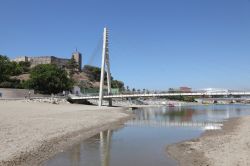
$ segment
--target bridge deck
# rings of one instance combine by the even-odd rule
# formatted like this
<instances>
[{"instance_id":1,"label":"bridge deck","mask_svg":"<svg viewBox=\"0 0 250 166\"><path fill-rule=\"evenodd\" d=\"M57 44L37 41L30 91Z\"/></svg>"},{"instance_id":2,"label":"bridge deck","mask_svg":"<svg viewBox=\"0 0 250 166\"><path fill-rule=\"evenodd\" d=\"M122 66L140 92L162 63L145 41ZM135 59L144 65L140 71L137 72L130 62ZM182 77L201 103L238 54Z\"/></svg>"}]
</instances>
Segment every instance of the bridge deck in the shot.
<instances>
[{"instance_id":1,"label":"bridge deck","mask_svg":"<svg viewBox=\"0 0 250 166\"><path fill-rule=\"evenodd\" d=\"M150 94L127 94L109 95L103 96L104 99L115 98L130 98L147 97L162 97L179 96L231 96L229 95L236 96L250 96L250 92L229 92L211 93L206 93L195 92L191 93L168 93ZM70 95L69 97L74 100L75 99L97 99L100 97L98 96L78 96Z\"/></svg>"}]
</instances>

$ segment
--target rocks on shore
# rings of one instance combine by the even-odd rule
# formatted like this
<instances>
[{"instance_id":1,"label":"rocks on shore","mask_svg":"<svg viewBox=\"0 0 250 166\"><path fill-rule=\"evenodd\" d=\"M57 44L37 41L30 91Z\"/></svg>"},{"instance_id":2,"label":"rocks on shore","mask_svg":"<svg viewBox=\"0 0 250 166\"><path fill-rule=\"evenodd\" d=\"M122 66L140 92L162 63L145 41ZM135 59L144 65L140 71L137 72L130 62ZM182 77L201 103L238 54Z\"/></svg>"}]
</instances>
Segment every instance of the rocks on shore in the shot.
<instances>
[{"instance_id":1,"label":"rocks on shore","mask_svg":"<svg viewBox=\"0 0 250 166\"><path fill-rule=\"evenodd\" d=\"M33 99L35 98L30 99L26 99L25 102L30 103L30 102L39 103L45 103L56 104L60 104L62 103L67 104L71 104L64 98L59 98L50 97L46 98L37 98Z\"/></svg>"}]
</instances>

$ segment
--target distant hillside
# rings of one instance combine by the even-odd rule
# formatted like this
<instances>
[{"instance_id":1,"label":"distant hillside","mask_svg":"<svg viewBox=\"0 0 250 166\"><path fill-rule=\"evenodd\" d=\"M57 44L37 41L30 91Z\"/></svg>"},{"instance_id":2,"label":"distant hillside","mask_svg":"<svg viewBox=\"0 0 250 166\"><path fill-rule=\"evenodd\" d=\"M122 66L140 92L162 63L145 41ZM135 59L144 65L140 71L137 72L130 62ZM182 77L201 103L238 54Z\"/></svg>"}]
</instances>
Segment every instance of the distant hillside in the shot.
<instances>
[{"instance_id":1,"label":"distant hillside","mask_svg":"<svg viewBox=\"0 0 250 166\"><path fill-rule=\"evenodd\" d=\"M0 55L0 88L18 88L33 89L40 93L48 94L55 93L59 93L63 91L72 89L73 85L76 85L85 90L95 91L99 89L101 69L98 67L87 65L80 71L78 66L74 60L68 62L67 65L63 68L54 64L41 64L31 67L30 63L21 61L21 62L10 61L7 56ZM114 80L111 75L111 88L117 88L120 90L124 90L124 83L118 80ZM106 77L107 73L106 72L104 80L106 84Z\"/></svg>"},{"instance_id":2,"label":"distant hillside","mask_svg":"<svg viewBox=\"0 0 250 166\"><path fill-rule=\"evenodd\" d=\"M85 65L82 71L82 72L75 73L72 78L74 79L76 85L77 85L82 88L88 89L95 88L93 89L99 88L100 82L101 69L98 67L87 65ZM114 80L112 76L111 77L111 84L112 88L117 88L121 90L124 90L124 84L123 82L118 80ZM105 84L106 82L106 72L105 74Z\"/></svg>"},{"instance_id":3,"label":"distant hillside","mask_svg":"<svg viewBox=\"0 0 250 166\"><path fill-rule=\"evenodd\" d=\"M74 85L76 85L82 88L87 89L98 89L100 84L100 68L92 66L86 66L88 67L84 67L84 70L80 72L74 73L72 76L73 81L74 79ZM23 73L18 75L10 77L15 80L20 80L20 82L23 82L29 80L30 76L30 74L28 73ZM112 88L118 88L121 90L125 89L124 88L124 84L122 81L114 80L112 76ZM104 88L106 88L106 85L104 85ZM106 81L105 82L106 84Z\"/></svg>"}]
</instances>

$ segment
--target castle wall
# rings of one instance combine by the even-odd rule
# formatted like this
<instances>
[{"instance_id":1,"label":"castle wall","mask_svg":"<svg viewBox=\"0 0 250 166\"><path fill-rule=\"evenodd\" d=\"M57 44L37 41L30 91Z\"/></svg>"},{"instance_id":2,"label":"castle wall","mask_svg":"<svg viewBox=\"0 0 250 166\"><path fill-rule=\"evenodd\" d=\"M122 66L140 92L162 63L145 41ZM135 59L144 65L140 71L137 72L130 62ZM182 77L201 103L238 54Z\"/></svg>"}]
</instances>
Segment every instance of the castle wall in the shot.
<instances>
[{"instance_id":1,"label":"castle wall","mask_svg":"<svg viewBox=\"0 0 250 166\"><path fill-rule=\"evenodd\" d=\"M67 64L69 60L69 59L58 58L53 56L44 56L40 57L29 57L28 60L29 61L31 62L31 67L33 67L40 64L54 64L58 66L58 67L62 67L64 68Z\"/></svg>"},{"instance_id":2,"label":"castle wall","mask_svg":"<svg viewBox=\"0 0 250 166\"><path fill-rule=\"evenodd\" d=\"M39 57L29 57L28 60L31 64L31 67L33 67L40 64L51 64L52 61L51 58L52 60L51 56L43 56Z\"/></svg>"},{"instance_id":3,"label":"castle wall","mask_svg":"<svg viewBox=\"0 0 250 166\"><path fill-rule=\"evenodd\" d=\"M21 56L16 58L12 61L18 62L22 62L20 61L27 62L28 61L28 57L26 56Z\"/></svg>"},{"instance_id":4,"label":"castle wall","mask_svg":"<svg viewBox=\"0 0 250 166\"><path fill-rule=\"evenodd\" d=\"M18 57L13 60L13 61L18 62L24 61L25 62L29 62L31 63L31 67L34 67L40 64L54 64L58 66L63 68L67 66L67 64L70 60L71 59L59 58L52 56L45 56L33 57L21 56L23 57ZM79 69L78 70L80 71L82 67L82 56L80 52L74 52L72 55L72 56L78 64L79 65Z\"/></svg>"}]
</instances>

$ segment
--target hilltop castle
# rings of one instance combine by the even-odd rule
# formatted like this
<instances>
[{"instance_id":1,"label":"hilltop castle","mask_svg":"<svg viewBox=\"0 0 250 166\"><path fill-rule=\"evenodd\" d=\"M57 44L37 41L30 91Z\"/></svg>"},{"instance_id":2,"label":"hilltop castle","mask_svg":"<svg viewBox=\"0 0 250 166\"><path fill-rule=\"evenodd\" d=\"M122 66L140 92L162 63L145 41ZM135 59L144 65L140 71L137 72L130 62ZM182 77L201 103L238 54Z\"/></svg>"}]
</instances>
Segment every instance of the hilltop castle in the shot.
<instances>
[{"instance_id":1,"label":"hilltop castle","mask_svg":"<svg viewBox=\"0 0 250 166\"><path fill-rule=\"evenodd\" d=\"M33 67L39 64L54 64L58 66L58 67L62 67L62 68L66 67L67 63L71 60L70 59L60 58L53 56L40 56L36 57L20 56L22 57L18 57L14 59L13 60L13 61L18 62L24 61L25 62L30 62L31 66L32 67ZM78 70L81 71L82 67L82 54L76 50L76 51L72 53L72 57L76 62L78 64L79 68Z\"/></svg>"}]
</instances>

